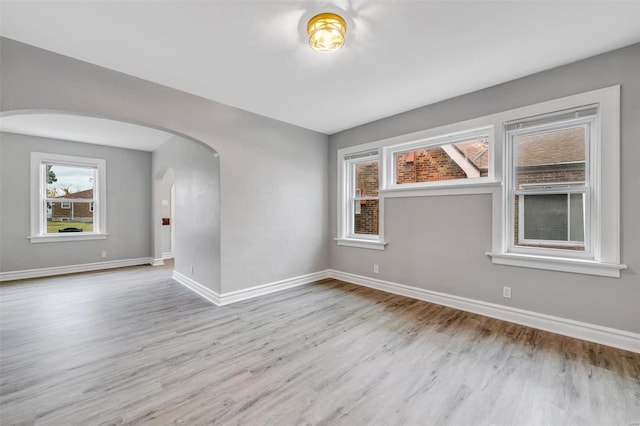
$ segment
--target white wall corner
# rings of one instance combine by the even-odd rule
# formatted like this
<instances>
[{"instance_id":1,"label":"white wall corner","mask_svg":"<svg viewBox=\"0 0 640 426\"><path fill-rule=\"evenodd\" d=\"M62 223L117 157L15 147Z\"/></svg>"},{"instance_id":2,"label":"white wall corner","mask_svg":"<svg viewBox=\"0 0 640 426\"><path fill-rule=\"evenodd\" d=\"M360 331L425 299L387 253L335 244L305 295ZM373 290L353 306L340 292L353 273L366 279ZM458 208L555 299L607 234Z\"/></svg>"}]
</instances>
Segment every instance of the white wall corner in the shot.
<instances>
[{"instance_id":1,"label":"white wall corner","mask_svg":"<svg viewBox=\"0 0 640 426\"><path fill-rule=\"evenodd\" d=\"M216 292L203 285L188 277L174 270L172 276L174 280L197 294L212 303L217 306L221 306L221 296Z\"/></svg>"},{"instance_id":2,"label":"white wall corner","mask_svg":"<svg viewBox=\"0 0 640 426\"><path fill-rule=\"evenodd\" d=\"M633 352L640 353L640 334L601 326L510 307L438 292L344 272L331 270L330 277L339 280L379 290L482 315L555 333Z\"/></svg>"}]
</instances>

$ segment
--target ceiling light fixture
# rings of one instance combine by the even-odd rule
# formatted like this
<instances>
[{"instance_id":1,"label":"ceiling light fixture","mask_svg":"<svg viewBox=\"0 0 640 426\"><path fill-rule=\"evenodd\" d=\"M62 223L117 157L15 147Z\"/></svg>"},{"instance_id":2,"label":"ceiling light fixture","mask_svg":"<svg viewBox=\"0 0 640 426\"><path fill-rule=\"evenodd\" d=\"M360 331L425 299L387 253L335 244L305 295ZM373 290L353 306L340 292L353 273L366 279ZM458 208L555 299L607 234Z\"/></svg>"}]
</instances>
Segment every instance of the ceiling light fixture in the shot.
<instances>
[{"instance_id":1,"label":"ceiling light fixture","mask_svg":"<svg viewBox=\"0 0 640 426\"><path fill-rule=\"evenodd\" d=\"M311 48L319 52L326 53L337 51L344 45L346 30L346 21L340 16L333 13L321 13L311 18L307 25L307 30L309 37L309 43Z\"/></svg>"}]
</instances>

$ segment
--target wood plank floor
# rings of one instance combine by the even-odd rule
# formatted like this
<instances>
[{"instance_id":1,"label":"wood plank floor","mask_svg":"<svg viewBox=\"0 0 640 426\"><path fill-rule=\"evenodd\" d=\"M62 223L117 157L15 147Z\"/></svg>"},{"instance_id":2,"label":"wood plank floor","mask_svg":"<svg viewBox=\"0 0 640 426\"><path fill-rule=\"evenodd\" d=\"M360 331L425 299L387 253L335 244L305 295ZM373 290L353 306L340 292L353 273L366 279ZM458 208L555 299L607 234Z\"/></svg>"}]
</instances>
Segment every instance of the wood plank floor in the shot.
<instances>
[{"instance_id":1,"label":"wood plank floor","mask_svg":"<svg viewBox=\"0 0 640 426\"><path fill-rule=\"evenodd\" d=\"M103 425L127 424L328 425L640 425L640 355L336 281L313 284L225 307L216 307L171 280L169 268L134 267L119 270L24 281L0 285L0 424Z\"/></svg>"}]
</instances>

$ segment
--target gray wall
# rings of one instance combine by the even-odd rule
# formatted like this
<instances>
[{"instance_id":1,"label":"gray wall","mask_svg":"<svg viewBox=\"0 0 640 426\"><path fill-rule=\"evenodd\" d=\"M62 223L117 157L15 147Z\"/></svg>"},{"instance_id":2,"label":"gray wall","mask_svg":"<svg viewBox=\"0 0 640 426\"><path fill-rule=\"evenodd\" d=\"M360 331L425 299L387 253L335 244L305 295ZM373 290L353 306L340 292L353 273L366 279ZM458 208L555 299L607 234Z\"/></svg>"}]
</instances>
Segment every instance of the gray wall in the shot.
<instances>
[{"instance_id":1,"label":"gray wall","mask_svg":"<svg viewBox=\"0 0 640 426\"><path fill-rule=\"evenodd\" d=\"M2 111L39 109L77 112L169 129L201 141L214 148L220 154L221 280L223 293L323 270L328 267L327 153L327 136L224 105L140 79L53 53L5 38L0 38L0 85L3 91L0 103Z\"/></svg>"},{"instance_id":2,"label":"gray wall","mask_svg":"<svg viewBox=\"0 0 640 426\"><path fill-rule=\"evenodd\" d=\"M218 293L221 293L220 270L220 205L219 158L211 148L175 136L154 152L152 157L155 186L154 208L156 212L154 226L162 233L168 228L161 225L162 212L168 208L161 206L161 199L168 199L169 192L163 183L165 175L172 174L175 182L175 215L171 226L175 227L174 270L192 279ZM161 255L162 243L155 253L155 258Z\"/></svg>"},{"instance_id":3,"label":"gray wall","mask_svg":"<svg viewBox=\"0 0 640 426\"><path fill-rule=\"evenodd\" d=\"M384 119L330 136L330 169L329 190L330 234L336 236L336 150L341 148L430 128L617 84L622 86L621 142L622 220L622 262L629 266L620 279L494 265L484 253L491 250L491 200L489 195L476 195L391 199L385 201L385 235L389 245L384 252L339 246L330 243L330 261L334 269L460 296L519 308L638 333L640 329L640 204L640 118L640 43L626 48ZM501 286L512 286L512 300L502 298ZM373 263L380 264L380 274L373 274Z\"/></svg>"},{"instance_id":4,"label":"gray wall","mask_svg":"<svg viewBox=\"0 0 640 426\"><path fill-rule=\"evenodd\" d=\"M0 207L0 271L5 272L106 261L149 257L151 250L151 227L149 221L151 210L151 154L147 152L5 133L0 133L0 192L3 202ZM107 213L107 231L109 235L106 240L99 240L45 243L31 243L27 238L30 232L30 154L33 151L106 159ZM101 258L102 250L107 251L107 258Z\"/></svg>"},{"instance_id":5,"label":"gray wall","mask_svg":"<svg viewBox=\"0 0 640 426\"><path fill-rule=\"evenodd\" d=\"M172 253L172 243L171 239L172 229L175 225L172 221L172 208L171 189L175 181L173 169L169 167L166 171L160 182L157 182L158 176L154 171L154 176L156 180L154 187L159 183L159 200L154 200L154 209L160 206L160 220L156 219L154 222L154 228L159 226L160 246L158 252L154 252L154 259L167 253ZM218 209L217 213L219 219L219 166L217 171L218 199ZM170 218L170 225L162 225L161 218ZM156 159L154 154L153 158L154 162L154 170L156 165L155 163ZM166 201L167 205L161 204Z\"/></svg>"}]
</instances>

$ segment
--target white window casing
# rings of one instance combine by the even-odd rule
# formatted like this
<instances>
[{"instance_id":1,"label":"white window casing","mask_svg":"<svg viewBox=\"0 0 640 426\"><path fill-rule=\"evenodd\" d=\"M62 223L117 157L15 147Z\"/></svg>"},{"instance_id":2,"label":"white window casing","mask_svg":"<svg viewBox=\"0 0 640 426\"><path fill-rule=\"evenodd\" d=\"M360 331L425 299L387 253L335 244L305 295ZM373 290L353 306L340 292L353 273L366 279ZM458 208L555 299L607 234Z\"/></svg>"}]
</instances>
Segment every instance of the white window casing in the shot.
<instances>
[{"instance_id":1,"label":"white window casing","mask_svg":"<svg viewBox=\"0 0 640 426\"><path fill-rule=\"evenodd\" d=\"M546 118L544 123L506 131L505 143L506 171L505 184L509 208L507 212L506 219L509 224L508 252L538 255L557 256L561 257L593 259L592 246L596 223L592 213L597 206L597 200L592 195L595 176L591 169L595 162L595 148L597 144L596 130L597 108L581 108L567 115L578 115L580 111L588 111L588 115L572 118L565 118L566 113L562 113L560 117L553 116ZM517 153L514 147L516 137L536 135L577 128L584 128L586 141L584 167L585 179L581 182L564 182L516 184L516 168ZM568 214L570 209L570 194L582 194L584 205L584 237L583 250L566 250L559 252L562 246L570 246L581 245L577 242L564 242L544 240L526 240L524 234L524 201L526 196L541 195L567 195ZM515 223L520 223L518 241L529 243L525 245L516 245L514 231ZM515 213L515 196L519 198L518 218ZM544 245L555 245L557 248L545 248ZM568 233L571 224L568 219Z\"/></svg>"},{"instance_id":2,"label":"white window casing","mask_svg":"<svg viewBox=\"0 0 640 426\"><path fill-rule=\"evenodd\" d=\"M355 169L358 164L374 161L378 162L378 181L380 180L381 168L379 152L376 148L370 149L361 146L354 149L347 148L338 151L338 231L335 239L338 245L379 250L384 250L385 245L383 223L383 199L379 196L362 196L362 191L355 186ZM354 216L359 213L360 201L374 200L378 202L378 235L364 234L355 234L354 221Z\"/></svg>"},{"instance_id":3,"label":"white window casing","mask_svg":"<svg viewBox=\"0 0 640 426\"><path fill-rule=\"evenodd\" d=\"M433 130L408 135L404 138L409 140L401 142L389 140L383 141L382 153L383 163L383 179L381 183L381 190L387 194L398 193L402 195L409 195L405 192L420 190L424 192L435 189L447 189L462 188L460 192L465 193L465 188L476 186L491 185L495 183L494 152L494 133L493 124L476 128L471 127L473 122L464 122L451 126L435 129L438 133L434 134ZM469 176L464 179L455 179L409 183L397 183L395 155L401 153L436 147L442 148L453 161ZM489 153L488 172L487 176L481 177L478 171L474 169L474 165L451 145L453 144L477 139L486 141Z\"/></svg>"},{"instance_id":4,"label":"white window casing","mask_svg":"<svg viewBox=\"0 0 640 426\"><path fill-rule=\"evenodd\" d=\"M493 196L493 233L492 251L487 253L495 264L613 277L619 277L621 270L627 267L620 260L620 86L605 88L500 113L504 129L506 150L503 160L503 166L508 180L512 177L513 171L509 172L513 160L510 149L508 124L515 121L524 121L533 116L546 123L555 115L562 113L573 114L577 111L598 109L594 117L577 118L575 122L590 121L591 128L588 153L588 180L583 187L576 186L571 190L585 193L585 202L588 203L585 232L585 252L579 253L561 250L513 247L513 205L511 196L512 184L505 184L502 192ZM555 192L567 193L572 191L557 189ZM560 119L558 126L564 125ZM554 192L552 187L548 192Z\"/></svg>"},{"instance_id":5,"label":"white window casing","mask_svg":"<svg viewBox=\"0 0 640 426\"><path fill-rule=\"evenodd\" d=\"M106 239L108 234L106 228L107 215L106 200L106 160L48 153L31 152L30 181L31 200L30 215L30 234L27 238L33 243ZM93 232L76 232L53 234L47 234L47 214L46 203L52 200L46 196L46 168L47 164L53 164L91 168L95 169L95 178L93 199L84 199L60 198L55 202L66 203L89 203L94 206L91 210L94 216L93 227Z\"/></svg>"}]
</instances>

